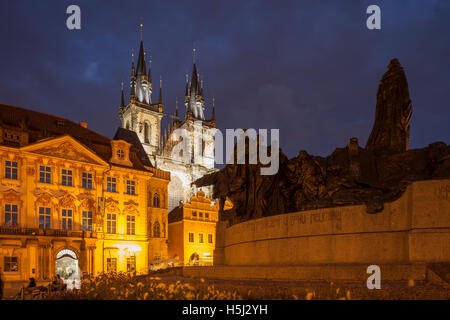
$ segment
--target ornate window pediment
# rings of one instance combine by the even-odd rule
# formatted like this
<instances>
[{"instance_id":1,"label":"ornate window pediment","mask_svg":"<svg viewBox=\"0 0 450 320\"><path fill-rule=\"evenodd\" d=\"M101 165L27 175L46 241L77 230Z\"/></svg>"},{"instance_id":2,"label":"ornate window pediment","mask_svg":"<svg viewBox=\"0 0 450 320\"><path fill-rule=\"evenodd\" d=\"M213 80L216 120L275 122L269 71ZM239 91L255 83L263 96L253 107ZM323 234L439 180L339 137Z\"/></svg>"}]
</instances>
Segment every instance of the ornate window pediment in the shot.
<instances>
[{"instance_id":1,"label":"ornate window pediment","mask_svg":"<svg viewBox=\"0 0 450 320\"><path fill-rule=\"evenodd\" d=\"M25 151L52 157L56 157L68 160L72 160L80 162L90 163L95 164L105 164L107 163L89 149L84 146L76 140L69 136L65 136L63 137L57 138L46 141L25 147L22 149Z\"/></svg>"}]
</instances>

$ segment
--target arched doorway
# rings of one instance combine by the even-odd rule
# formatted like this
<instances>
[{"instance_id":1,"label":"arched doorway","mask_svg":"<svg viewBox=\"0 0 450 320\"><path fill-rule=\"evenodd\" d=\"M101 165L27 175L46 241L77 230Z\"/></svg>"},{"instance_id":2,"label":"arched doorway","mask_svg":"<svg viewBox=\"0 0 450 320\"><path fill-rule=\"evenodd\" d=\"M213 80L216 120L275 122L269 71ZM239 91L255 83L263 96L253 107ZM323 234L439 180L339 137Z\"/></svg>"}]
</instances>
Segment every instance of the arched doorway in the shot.
<instances>
[{"instance_id":1,"label":"arched doorway","mask_svg":"<svg viewBox=\"0 0 450 320\"><path fill-rule=\"evenodd\" d=\"M55 266L55 273L61 277L67 285L68 290L73 288L80 289L80 269L78 263L78 258L75 252L69 249L63 249L56 255Z\"/></svg>"}]
</instances>

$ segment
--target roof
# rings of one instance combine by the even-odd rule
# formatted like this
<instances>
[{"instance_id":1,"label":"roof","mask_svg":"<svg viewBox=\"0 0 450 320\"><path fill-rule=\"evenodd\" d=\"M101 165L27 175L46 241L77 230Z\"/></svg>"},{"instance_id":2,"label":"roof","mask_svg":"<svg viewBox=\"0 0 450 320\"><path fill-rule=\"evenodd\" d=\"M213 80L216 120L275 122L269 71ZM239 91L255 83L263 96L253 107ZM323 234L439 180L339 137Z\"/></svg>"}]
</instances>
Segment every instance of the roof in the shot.
<instances>
[{"instance_id":1,"label":"roof","mask_svg":"<svg viewBox=\"0 0 450 320\"><path fill-rule=\"evenodd\" d=\"M0 127L16 127L17 130L26 131L29 137L28 144L33 144L45 139L59 137L68 135L80 142L101 158L106 162L110 163L112 153L110 139L102 135L68 119L48 114L32 110L0 103ZM145 160L141 160L142 156L138 155L141 152L133 148L130 153L130 160L133 165L133 169L144 171L149 171L144 168L146 164ZM7 145L11 147L19 147L19 145Z\"/></svg>"},{"instance_id":2,"label":"roof","mask_svg":"<svg viewBox=\"0 0 450 320\"><path fill-rule=\"evenodd\" d=\"M181 221L183 218L183 206L180 205L176 207L168 214L168 223L172 223L174 222Z\"/></svg>"},{"instance_id":3,"label":"roof","mask_svg":"<svg viewBox=\"0 0 450 320\"><path fill-rule=\"evenodd\" d=\"M123 140L127 142L132 144L132 148L134 148L137 156L143 165L151 167L153 167L149 159L147 154L144 149L136 133L133 131L120 127L117 130L113 140Z\"/></svg>"}]
</instances>

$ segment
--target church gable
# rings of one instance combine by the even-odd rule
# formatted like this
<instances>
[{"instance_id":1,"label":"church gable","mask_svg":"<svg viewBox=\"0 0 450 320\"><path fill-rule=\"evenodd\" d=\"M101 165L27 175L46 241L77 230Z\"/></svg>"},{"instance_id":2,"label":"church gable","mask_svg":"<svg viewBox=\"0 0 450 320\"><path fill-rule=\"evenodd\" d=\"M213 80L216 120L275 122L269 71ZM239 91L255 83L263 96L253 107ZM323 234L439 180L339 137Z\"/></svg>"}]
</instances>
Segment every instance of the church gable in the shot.
<instances>
[{"instance_id":1,"label":"church gable","mask_svg":"<svg viewBox=\"0 0 450 320\"><path fill-rule=\"evenodd\" d=\"M74 139L68 136L63 137L49 140L22 148L23 151L54 157L94 164L106 165L108 164L104 161L93 152Z\"/></svg>"}]
</instances>

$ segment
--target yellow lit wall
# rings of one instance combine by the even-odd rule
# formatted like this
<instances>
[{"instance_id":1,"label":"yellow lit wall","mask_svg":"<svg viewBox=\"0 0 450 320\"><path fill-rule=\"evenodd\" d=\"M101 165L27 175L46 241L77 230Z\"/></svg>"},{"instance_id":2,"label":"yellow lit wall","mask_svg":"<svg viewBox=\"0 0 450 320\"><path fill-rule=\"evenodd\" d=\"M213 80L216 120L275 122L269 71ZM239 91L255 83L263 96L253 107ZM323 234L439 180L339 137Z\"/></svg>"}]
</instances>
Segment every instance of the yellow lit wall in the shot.
<instances>
[{"instance_id":1,"label":"yellow lit wall","mask_svg":"<svg viewBox=\"0 0 450 320\"><path fill-rule=\"evenodd\" d=\"M179 259L183 261L185 265L191 265L195 264L204 265L212 265L214 260L214 254L216 239L216 225L218 221L218 215L219 207L218 203L212 204L211 200L205 197L204 191L199 191L196 196L193 196L188 203L179 208L180 212L172 218L169 215L169 257ZM227 209L231 208L231 204L227 201Z\"/></svg>"},{"instance_id":2,"label":"yellow lit wall","mask_svg":"<svg viewBox=\"0 0 450 320\"><path fill-rule=\"evenodd\" d=\"M127 271L127 258L136 257L136 273L146 273L150 262L156 257L167 258L167 186L170 179L170 173L152 168L138 169L114 160L114 153L109 163L72 137L66 136L47 139L37 143L17 148L0 145L0 265L3 279L7 281L26 281L30 276L40 280L48 280L55 276L55 257L63 249L72 250L77 256L81 272L95 274L107 271L107 258L117 258L117 271ZM5 204L17 205L18 209L18 225L6 225ZM39 207L50 208L50 229L44 229L39 226ZM18 165L18 179L6 179L5 174L5 161L15 161ZM72 210L72 230L62 230L62 210ZM51 168L50 184L40 182L40 165ZM92 231L83 231L83 212L92 212ZM62 186L62 169L72 171L72 186ZM9 257L16 257L18 261L18 271L4 271ZM82 173L92 174L92 188L83 188ZM108 215L115 215L116 230L108 230ZM108 177L115 178L116 191L109 192L107 187ZM135 194L127 194L128 181L134 181ZM153 194L158 194L160 201L158 206L153 206ZM160 224L160 232L156 235L152 229L155 223ZM129 144L124 141L119 140L124 148Z\"/></svg>"}]
</instances>

